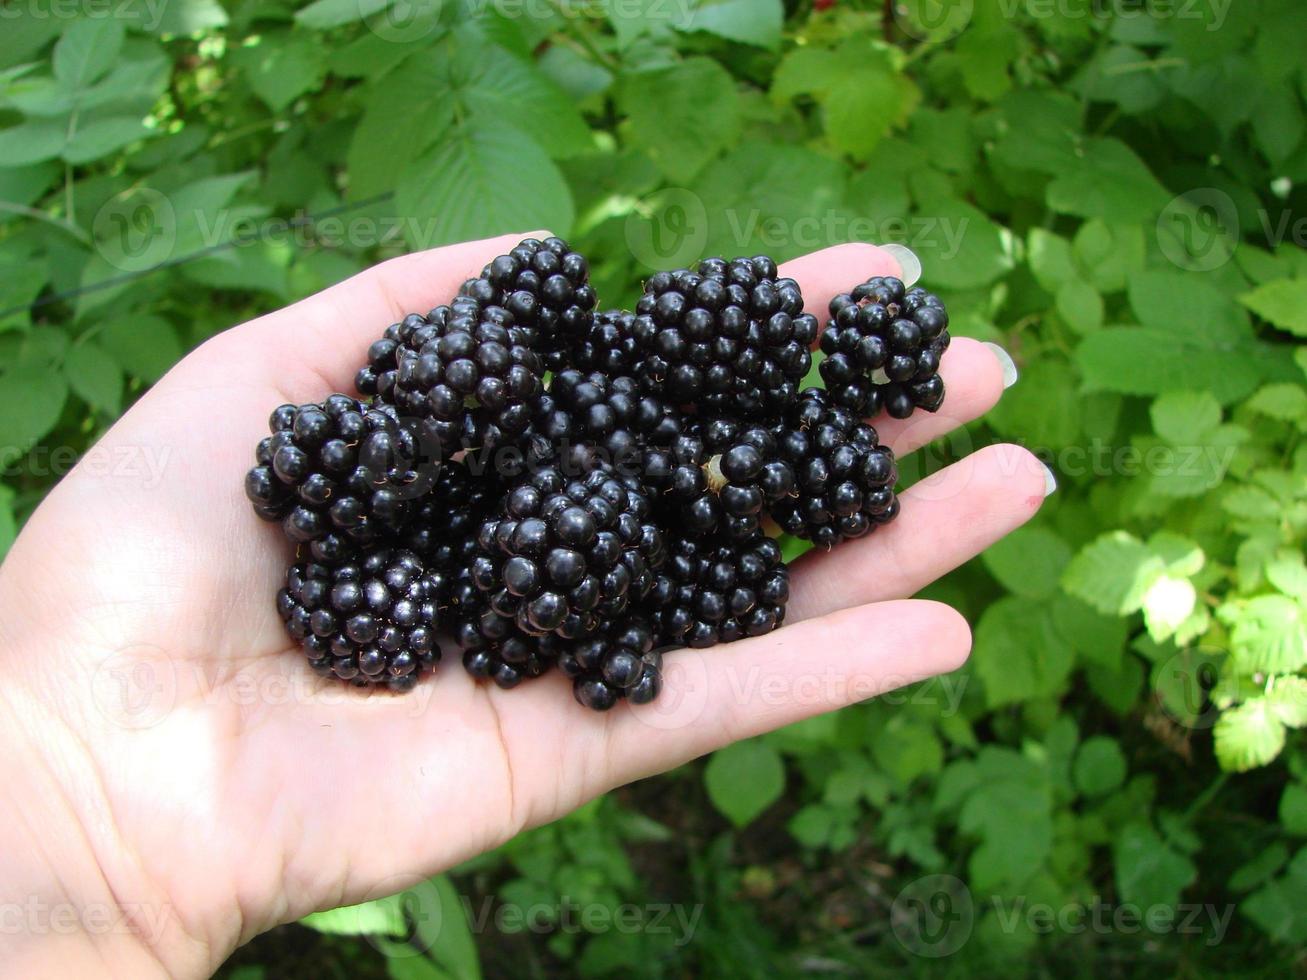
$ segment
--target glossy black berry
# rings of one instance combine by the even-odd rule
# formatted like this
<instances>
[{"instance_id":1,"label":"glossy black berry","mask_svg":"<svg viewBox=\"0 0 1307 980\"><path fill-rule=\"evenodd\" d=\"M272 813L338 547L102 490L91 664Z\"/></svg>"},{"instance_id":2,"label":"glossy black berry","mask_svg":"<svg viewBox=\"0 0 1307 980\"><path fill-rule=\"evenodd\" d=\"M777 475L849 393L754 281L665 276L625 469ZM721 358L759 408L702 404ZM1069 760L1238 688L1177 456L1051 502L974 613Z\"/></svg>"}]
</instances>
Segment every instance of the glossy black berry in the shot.
<instances>
[{"instance_id":1,"label":"glossy black berry","mask_svg":"<svg viewBox=\"0 0 1307 980\"><path fill-rule=\"evenodd\" d=\"M607 710L624 697L637 704L647 703L657 697L662 688L661 655L655 648L655 634L649 619L641 613L632 613L611 621L592 634L577 640L559 643L558 664L562 673L573 680L573 693L578 703L596 710Z\"/></svg>"},{"instance_id":2,"label":"glossy black berry","mask_svg":"<svg viewBox=\"0 0 1307 980\"><path fill-rule=\"evenodd\" d=\"M359 560L332 568L318 563L298 563L289 568L285 588L278 593L276 606L290 636L301 644L314 671L359 683L406 687L421 671L433 668L442 655L437 640L440 583L416 554L402 549L381 548L367 551Z\"/></svg>"},{"instance_id":3,"label":"glossy black berry","mask_svg":"<svg viewBox=\"0 0 1307 980\"><path fill-rule=\"evenodd\" d=\"M950 341L947 312L937 297L919 288L906 289L897 277L875 277L832 299L829 307L831 318L819 344L825 357L820 366L821 377L837 404L866 417L883 409L894 418L907 418L916 407L933 412L939 409L946 391L938 372L940 360Z\"/></svg>"},{"instance_id":4,"label":"glossy black berry","mask_svg":"<svg viewBox=\"0 0 1307 980\"><path fill-rule=\"evenodd\" d=\"M270 416L271 435L260 441L256 451L257 465L246 475L245 492L259 517L280 522L288 538L307 547L312 558L330 563L351 557L357 546L368 545L400 530L413 512L416 502L431 488L441 469L441 452L437 439L424 439L422 423L401 419L392 406L370 406L338 393L319 403L281 406Z\"/></svg>"},{"instance_id":5,"label":"glossy black berry","mask_svg":"<svg viewBox=\"0 0 1307 980\"><path fill-rule=\"evenodd\" d=\"M892 450L879 444L876 431L849 408L838 406L826 389L806 389L775 434L780 454L796 475L794 493L773 506L770 513L783 530L828 548L843 540L861 537L897 516L900 507L894 489L898 474Z\"/></svg>"},{"instance_id":6,"label":"glossy black berry","mask_svg":"<svg viewBox=\"0 0 1307 980\"><path fill-rule=\"evenodd\" d=\"M637 317L632 329L641 355L636 371L646 390L660 393L674 404L695 407L701 414L759 420L777 418L796 396L799 384L811 366L810 346L817 340L817 319L803 312L803 298L795 280L777 277L775 263L766 257L704 260L696 269L657 273L648 280L636 308Z\"/></svg>"}]
</instances>

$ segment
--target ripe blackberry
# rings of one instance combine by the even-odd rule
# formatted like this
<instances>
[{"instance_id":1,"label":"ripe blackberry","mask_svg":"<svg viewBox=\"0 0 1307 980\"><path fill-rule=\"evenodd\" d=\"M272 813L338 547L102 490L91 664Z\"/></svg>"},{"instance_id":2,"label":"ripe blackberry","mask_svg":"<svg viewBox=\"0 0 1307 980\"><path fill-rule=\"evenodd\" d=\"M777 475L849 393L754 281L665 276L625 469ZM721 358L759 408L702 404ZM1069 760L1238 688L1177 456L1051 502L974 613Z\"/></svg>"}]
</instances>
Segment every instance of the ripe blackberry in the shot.
<instances>
[{"instance_id":1,"label":"ripe blackberry","mask_svg":"<svg viewBox=\"0 0 1307 980\"><path fill-rule=\"evenodd\" d=\"M277 594L277 608L290 636L301 643L311 667L318 672L361 683L384 684L402 688L411 685L421 670L433 668L442 655L436 639L439 587L420 558L408 550L384 548L368 551L361 560L332 568L318 563L297 563L289 569L285 588Z\"/></svg>"},{"instance_id":2,"label":"ripe blackberry","mask_svg":"<svg viewBox=\"0 0 1307 980\"><path fill-rule=\"evenodd\" d=\"M355 377L358 389L398 408L404 414L429 420L446 450L497 441L522 433L530 420L535 399L542 389L543 365L530 345L534 333L517 325L509 311L497 306L481 306L465 297L448 306L435 308L428 317L413 314L387 329L386 334L369 348L368 365Z\"/></svg>"},{"instance_id":3,"label":"ripe blackberry","mask_svg":"<svg viewBox=\"0 0 1307 980\"><path fill-rule=\"evenodd\" d=\"M481 277L466 281L459 293L485 306L503 306L520 324L534 331L533 346L551 370L561 366L568 350L586 336L592 324L597 298L590 281L587 260L556 236L543 240L525 239L506 254L499 256L483 269Z\"/></svg>"},{"instance_id":4,"label":"ripe blackberry","mask_svg":"<svg viewBox=\"0 0 1307 980\"><path fill-rule=\"evenodd\" d=\"M703 539L687 535L674 538L669 544L667 558L647 605L654 610L652 622L660 642L700 648L770 632L782 624L789 595L789 568L783 563L780 546L763 532L757 532L745 541L733 542L720 535Z\"/></svg>"},{"instance_id":5,"label":"ripe blackberry","mask_svg":"<svg viewBox=\"0 0 1307 980\"><path fill-rule=\"evenodd\" d=\"M571 354L571 366L586 371L597 371L612 377L633 375L641 358L639 345L636 335L636 315L622 310L610 310L596 313L588 331L575 346Z\"/></svg>"},{"instance_id":6,"label":"ripe blackberry","mask_svg":"<svg viewBox=\"0 0 1307 980\"><path fill-rule=\"evenodd\" d=\"M899 503L893 491L898 475L892 450L879 444L876 431L852 410L835 404L828 391L816 388L805 389L783 426L778 427L777 440L781 456L794 468L797 495L784 499L772 508L772 515L784 531L811 540L828 549L841 540L860 537L898 515Z\"/></svg>"},{"instance_id":7,"label":"ripe blackberry","mask_svg":"<svg viewBox=\"0 0 1307 980\"><path fill-rule=\"evenodd\" d=\"M451 574L467 567L474 556L476 535L480 526L492 512L503 492L494 474L475 473L465 458L446 462L437 476L431 490L419 501L403 534L403 546L421 556L431 568Z\"/></svg>"},{"instance_id":8,"label":"ripe blackberry","mask_svg":"<svg viewBox=\"0 0 1307 980\"><path fill-rule=\"evenodd\" d=\"M650 503L634 478L618 478L611 467L602 466L587 475L569 480L558 467L547 467L527 476L505 495L498 516L484 523L478 535L478 556L472 564L472 582L486 594L490 610L514 621L521 631L534 635L554 633L570 639L595 630L602 619L616 616L646 595L653 582L653 569L662 559L662 534L650 520Z\"/></svg>"},{"instance_id":9,"label":"ripe blackberry","mask_svg":"<svg viewBox=\"0 0 1307 980\"><path fill-rule=\"evenodd\" d=\"M678 413L655 395L641 394L638 383L630 377L610 377L601 373L567 369L553 376L548 392L538 400L532 433L547 443L557 457L569 460L582 470L592 468L596 462L609 463L623 473L632 473L637 468L644 446L666 445L679 433L682 424Z\"/></svg>"},{"instance_id":10,"label":"ripe blackberry","mask_svg":"<svg viewBox=\"0 0 1307 980\"><path fill-rule=\"evenodd\" d=\"M574 697L581 705L600 711L606 711L624 697L635 704L648 703L657 697L662 688L661 653L655 649L653 628L645 615L631 614L611 623L591 635L575 641L563 641L558 658L560 670L572 680Z\"/></svg>"},{"instance_id":11,"label":"ripe blackberry","mask_svg":"<svg viewBox=\"0 0 1307 980\"><path fill-rule=\"evenodd\" d=\"M775 262L764 256L753 258L707 259L694 270L655 273L647 282L636 308L635 337L643 355L637 371L647 390L663 393L672 404L694 404L702 414L759 420L778 417L796 396L798 387L811 365L810 348L819 332L816 318L803 312L803 298L795 280L777 277Z\"/></svg>"},{"instance_id":12,"label":"ripe blackberry","mask_svg":"<svg viewBox=\"0 0 1307 980\"><path fill-rule=\"evenodd\" d=\"M321 403L279 406L268 421L272 434L259 443L256 453L257 464L245 478L245 492L260 518L280 521L289 539L307 546L315 560L333 562L349 558L355 545L365 545L399 530L410 516L414 502L429 488L439 467L439 449L424 446L419 427L404 423L390 405L368 406L346 395L334 394Z\"/></svg>"},{"instance_id":13,"label":"ripe blackberry","mask_svg":"<svg viewBox=\"0 0 1307 980\"><path fill-rule=\"evenodd\" d=\"M527 635L518 629L513 619L498 614L488 608L466 610L458 625L456 638L464 649L463 664L466 672L479 679L489 679L502 689L511 689L527 679L540 676L553 667L556 657L550 638Z\"/></svg>"},{"instance_id":14,"label":"ripe blackberry","mask_svg":"<svg viewBox=\"0 0 1307 980\"><path fill-rule=\"evenodd\" d=\"M675 504L675 520L692 534L707 535L720 531L733 540L751 537L758 529L767 508L794 492L795 475L789 463L781 458L775 436L767 427L717 419L695 421L666 450L650 449L645 454L644 480L653 488L662 491L665 501Z\"/></svg>"},{"instance_id":15,"label":"ripe blackberry","mask_svg":"<svg viewBox=\"0 0 1307 980\"><path fill-rule=\"evenodd\" d=\"M876 414L882 407L894 418L907 418L916 407L934 413L941 405L946 391L938 372L940 360L950 341L947 312L938 298L920 288L906 289L898 278L876 276L848 292L835 296L828 307L832 318L821 338L821 349L826 356L820 366L821 376L838 404L866 417Z\"/></svg>"}]
</instances>

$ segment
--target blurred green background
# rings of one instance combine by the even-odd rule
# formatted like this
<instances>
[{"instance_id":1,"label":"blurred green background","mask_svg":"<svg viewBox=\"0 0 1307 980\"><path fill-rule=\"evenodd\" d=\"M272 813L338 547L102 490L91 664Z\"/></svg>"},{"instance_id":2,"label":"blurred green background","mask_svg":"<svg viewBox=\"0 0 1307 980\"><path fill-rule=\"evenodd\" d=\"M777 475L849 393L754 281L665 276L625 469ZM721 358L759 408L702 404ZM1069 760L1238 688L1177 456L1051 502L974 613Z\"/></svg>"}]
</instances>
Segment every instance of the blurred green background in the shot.
<instances>
[{"instance_id":1,"label":"blurred green background","mask_svg":"<svg viewBox=\"0 0 1307 980\"><path fill-rule=\"evenodd\" d=\"M845 240L901 241L922 256L925 284L947 300L956 333L1002 343L1022 375L992 415L904 464L909 481L995 440L1020 441L1049 462L1061 485L1034 523L927 591L963 610L975 627L974 657L959 674L741 745L613 795L401 897L287 926L237 952L225 977L827 976L1281 972L1300 964L1307 935L1307 679L1307 440L1307 282L1303 54L1307 9L1299 0L815 0L319 0L306 6L274 0L3 0L0 20L0 554L49 488L139 394L203 338L407 250L508 231L548 226L591 256L602 304L630 303L643 275L712 254L793 256Z\"/></svg>"}]
</instances>

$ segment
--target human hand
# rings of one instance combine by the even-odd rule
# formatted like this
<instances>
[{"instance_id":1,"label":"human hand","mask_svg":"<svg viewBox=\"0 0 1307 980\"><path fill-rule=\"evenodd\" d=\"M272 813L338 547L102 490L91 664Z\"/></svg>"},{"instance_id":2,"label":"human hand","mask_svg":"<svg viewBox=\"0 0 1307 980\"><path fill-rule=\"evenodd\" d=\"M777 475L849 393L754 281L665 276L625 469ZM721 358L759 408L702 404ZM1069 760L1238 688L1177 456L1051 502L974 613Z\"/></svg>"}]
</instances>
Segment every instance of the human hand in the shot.
<instances>
[{"instance_id":1,"label":"human hand","mask_svg":"<svg viewBox=\"0 0 1307 980\"><path fill-rule=\"evenodd\" d=\"M388 894L561 815L614 786L664 770L729 743L960 666L971 642L964 619L944 605L906 598L1033 516L1045 496L1045 469L1014 445L983 448L904 493L901 518L872 535L795 563L787 626L775 634L667 658L663 694L655 704L597 714L574 705L561 676L546 676L509 693L474 681L454 662L406 695L360 692L311 675L273 608L291 553L279 530L252 515L241 482L272 406L348 391L367 345L392 321L450 298L461 282L522 237L516 235L397 258L307 300L219 335L182 361L102 438L96 456L142 465L74 469L35 512L0 569L0 651L6 670L0 726L6 851L0 903L37 902L76 910L74 927L59 933L48 925L0 931L0 949L23 975L69 974L79 962L101 972L190 976L211 973L236 946L262 931L310 912ZM942 361L949 396L939 414L876 422L882 438L902 456L985 412L1003 391L1003 367L984 345L957 338ZM894 256L873 246L845 244L786 264L820 319L831 296L867 276L900 274Z\"/></svg>"}]
</instances>

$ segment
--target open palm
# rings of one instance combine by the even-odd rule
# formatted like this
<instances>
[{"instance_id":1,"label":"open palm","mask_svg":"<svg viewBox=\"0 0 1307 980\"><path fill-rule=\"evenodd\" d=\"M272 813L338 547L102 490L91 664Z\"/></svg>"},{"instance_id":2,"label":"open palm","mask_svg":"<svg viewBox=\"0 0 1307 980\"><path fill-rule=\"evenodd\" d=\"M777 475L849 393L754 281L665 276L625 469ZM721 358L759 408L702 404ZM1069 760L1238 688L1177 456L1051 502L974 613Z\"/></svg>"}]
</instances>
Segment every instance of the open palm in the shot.
<instances>
[{"instance_id":1,"label":"open palm","mask_svg":"<svg viewBox=\"0 0 1307 980\"><path fill-rule=\"evenodd\" d=\"M563 678L550 675L508 693L469 679L448 647L438 674L407 695L369 694L314 677L283 630L272 601L291 554L277 527L256 520L242 494L242 478L272 407L348 390L368 343L394 319L448 300L462 281L521 235L398 258L287 309L223 333L185 359L132 409L36 511L0 570L0 652L7 672L0 772L24 810L6 808L7 841L32 843L31 882L48 866L59 895L76 904L101 902L123 911L128 927L84 943L103 964L140 977L147 968L177 976L209 973L240 943L269 927L319 909L389 894L565 812L614 786L676 765L725 744L959 666L970 647L967 624L948 606L906 598L1029 518L1045 498L1044 470L1030 454L1009 445L982 449L905 493L900 519L870 537L797 563L787 627L774 634L703 652L685 651L667 658L664 695L652 705L594 715L573 703ZM1002 393L1002 367L984 346L959 338L942 361L949 395L940 414L880 425L881 437L903 455L984 412ZM819 317L831 295L871 275L899 273L893 256L872 246L844 245L786 265Z\"/></svg>"}]
</instances>

